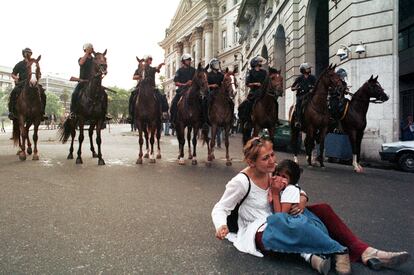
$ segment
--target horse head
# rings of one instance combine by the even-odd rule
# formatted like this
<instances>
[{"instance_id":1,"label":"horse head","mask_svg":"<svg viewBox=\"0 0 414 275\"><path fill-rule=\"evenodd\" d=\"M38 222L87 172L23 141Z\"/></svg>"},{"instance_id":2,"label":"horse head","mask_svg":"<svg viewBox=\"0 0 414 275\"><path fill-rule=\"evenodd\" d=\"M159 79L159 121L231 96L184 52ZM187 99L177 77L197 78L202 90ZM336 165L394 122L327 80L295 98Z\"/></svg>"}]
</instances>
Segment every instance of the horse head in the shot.
<instances>
[{"instance_id":1,"label":"horse head","mask_svg":"<svg viewBox=\"0 0 414 275\"><path fill-rule=\"evenodd\" d=\"M204 69L201 63L199 63L197 68L192 82L192 87L196 86L200 92L200 93L205 94L207 94L209 88L208 87L207 73L208 65Z\"/></svg>"},{"instance_id":2,"label":"horse head","mask_svg":"<svg viewBox=\"0 0 414 275\"><path fill-rule=\"evenodd\" d=\"M92 72L91 76L95 78L98 77L103 78L107 73L107 61L105 56L106 56L107 51L106 49L103 53L99 53L99 52L93 54L93 63Z\"/></svg>"},{"instance_id":3,"label":"horse head","mask_svg":"<svg viewBox=\"0 0 414 275\"><path fill-rule=\"evenodd\" d=\"M141 78L141 79L145 79L145 59L140 59L140 58L136 56L136 60L138 61L138 66L137 71L139 76L140 74Z\"/></svg>"},{"instance_id":4,"label":"horse head","mask_svg":"<svg viewBox=\"0 0 414 275\"><path fill-rule=\"evenodd\" d=\"M367 85L367 89L369 98L374 98L376 99L370 102L377 103L382 103L388 100L390 98L389 97L384 91L384 90L380 84L377 80L378 79L378 75L374 78L372 74L370 78L367 82L366 82L364 86Z\"/></svg>"},{"instance_id":5,"label":"horse head","mask_svg":"<svg viewBox=\"0 0 414 275\"><path fill-rule=\"evenodd\" d=\"M265 85L264 87L265 91L276 96L282 96L283 94L283 78L281 75L281 70L278 70L274 68L269 68L269 73L267 79L267 81L265 81Z\"/></svg>"},{"instance_id":6,"label":"horse head","mask_svg":"<svg viewBox=\"0 0 414 275\"><path fill-rule=\"evenodd\" d=\"M340 77L335 71L335 69L337 65L330 64L321 74L317 82L318 83L322 84L326 87L328 91L334 89L343 89L343 87L342 82Z\"/></svg>"},{"instance_id":7,"label":"horse head","mask_svg":"<svg viewBox=\"0 0 414 275\"><path fill-rule=\"evenodd\" d=\"M39 55L38 58L35 59L33 58L28 61L26 67L27 65L28 77L28 85L31 87L36 87L41 77L39 62L41 58L41 55Z\"/></svg>"},{"instance_id":8,"label":"horse head","mask_svg":"<svg viewBox=\"0 0 414 275\"><path fill-rule=\"evenodd\" d=\"M234 70L232 73L227 67L224 73L223 83L222 81L223 90L228 97L234 98L236 90L238 86L236 79L234 75Z\"/></svg>"}]
</instances>

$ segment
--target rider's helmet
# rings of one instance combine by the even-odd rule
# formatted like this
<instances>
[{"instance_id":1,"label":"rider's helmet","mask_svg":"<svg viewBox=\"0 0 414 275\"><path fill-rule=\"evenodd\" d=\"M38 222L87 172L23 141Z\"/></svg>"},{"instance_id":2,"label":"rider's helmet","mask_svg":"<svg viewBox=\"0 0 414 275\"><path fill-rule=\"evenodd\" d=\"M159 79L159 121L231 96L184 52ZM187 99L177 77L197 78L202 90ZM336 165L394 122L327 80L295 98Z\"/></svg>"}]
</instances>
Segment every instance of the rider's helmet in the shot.
<instances>
[{"instance_id":1,"label":"rider's helmet","mask_svg":"<svg viewBox=\"0 0 414 275\"><path fill-rule=\"evenodd\" d=\"M210 68L211 68L215 70L219 70L220 68L220 61L216 58L214 58L210 60L209 64Z\"/></svg>"},{"instance_id":2,"label":"rider's helmet","mask_svg":"<svg viewBox=\"0 0 414 275\"><path fill-rule=\"evenodd\" d=\"M27 47L23 49L22 52L23 57L25 57L25 53L29 53L32 54L32 50L29 48Z\"/></svg>"},{"instance_id":3,"label":"rider's helmet","mask_svg":"<svg viewBox=\"0 0 414 275\"><path fill-rule=\"evenodd\" d=\"M145 55L144 58L145 62L146 61L150 59L153 59L151 55L147 54L149 55Z\"/></svg>"},{"instance_id":4,"label":"rider's helmet","mask_svg":"<svg viewBox=\"0 0 414 275\"><path fill-rule=\"evenodd\" d=\"M184 62L186 60L192 60L192 56L190 54L186 53L184 53L181 58L181 62Z\"/></svg>"},{"instance_id":5,"label":"rider's helmet","mask_svg":"<svg viewBox=\"0 0 414 275\"><path fill-rule=\"evenodd\" d=\"M306 70L310 70L312 67L307 63L302 63L299 68L301 73L304 74Z\"/></svg>"},{"instance_id":6,"label":"rider's helmet","mask_svg":"<svg viewBox=\"0 0 414 275\"><path fill-rule=\"evenodd\" d=\"M250 65L253 69L254 68L257 66L261 66L265 64L266 64L267 60L261 56L259 55L255 57L250 61Z\"/></svg>"},{"instance_id":7,"label":"rider's helmet","mask_svg":"<svg viewBox=\"0 0 414 275\"><path fill-rule=\"evenodd\" d=\"M344 80L345 82L345 78L347 78L347 73L343 68L339 68L336 72L343 82Z\"/></svg>"},{"instance_id":8,"label":"rider's helmet","mask_svg":"<svg viewBox=\"0 0 414 275\"><path fill-rule=\"evenodd\" d=\"M88 49L93 49L93 45L90 43L85 43L83 46L83 50L86 51Z\"/></svg>"}]
</instances>

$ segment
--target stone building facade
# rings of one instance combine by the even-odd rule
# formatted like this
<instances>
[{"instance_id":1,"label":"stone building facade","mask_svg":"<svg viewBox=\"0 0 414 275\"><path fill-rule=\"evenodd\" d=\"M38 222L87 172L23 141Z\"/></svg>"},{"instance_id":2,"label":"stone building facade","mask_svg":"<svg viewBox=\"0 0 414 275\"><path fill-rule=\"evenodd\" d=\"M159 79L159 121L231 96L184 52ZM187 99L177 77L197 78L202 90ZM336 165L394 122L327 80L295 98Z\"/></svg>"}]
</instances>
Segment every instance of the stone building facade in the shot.
<instances>
[{"instance_id":1,"label":"stone building facade","mask_svg":"<svg viewBox=\"0 0 414 275\"><path fill-rule=\"evenodd\" d=\"M246 61L259 54L268 59L270 65L281 69L285 77L285 96L279 100L280 108L280 117L286 118L290 108L294 103L295 97L290 88L295 78L300 74L299 65L304 62L310 63L313 67L313 72L317 77L329 64L334 63L348 72L348 85L352 86L351 91L356 92L359 87L373 75L379 75L379 81L390 98L385 104L371 104L367 116L368 122L362 147L362 156L369 158L379 159L378 151L382 143L398 140L399 135L400 107L398 51L398 13L399 5L398 1L388 0L277 0L242 0L237 21L241 38L242 51ZM337 56L339 48L348 55L341 57ZM357 46L363 47L365 51L357 51ZM247 69L247 61L243 66L243 70Z\"/></svg>"},{"instance_id":2,"label":"stone building facade","mask_svg":"<svg viewBox=\"0 0 414 275\"><path fill-rule=\"evenodd\" d=\"M210 60L215 57L220 59L222 68L228 67L232 70L238 66L240 62L240 46L238 42L238 29L235 24L241 0L182 0L179 5L170 25L166 30L165 38L158 44L164 49L165 55L165 80L162 84L169 100L173 98L175 94L175 86L173 80L175 73L181 65L180 59L183 53L187 53L191 54L193 59L193 66L197 66L201 62L203 66L207 65Z\"/></svg>"}]
</instances>

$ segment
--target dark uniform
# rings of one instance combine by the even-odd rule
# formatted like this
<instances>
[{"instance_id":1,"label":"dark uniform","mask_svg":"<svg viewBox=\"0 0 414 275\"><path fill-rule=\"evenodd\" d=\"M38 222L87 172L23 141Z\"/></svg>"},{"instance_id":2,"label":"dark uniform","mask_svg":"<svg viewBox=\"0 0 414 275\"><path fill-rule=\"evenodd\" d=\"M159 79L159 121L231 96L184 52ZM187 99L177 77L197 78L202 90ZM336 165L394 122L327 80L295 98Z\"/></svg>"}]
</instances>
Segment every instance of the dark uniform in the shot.
<instances>
[{"instance_id":1,"label":"dark uniform","mask_svg":"<svg viewBox=\"0 0 414 275\"><path fill-rule=\"evenodd\" d=\"M15 86L10 94L9 102L8 104L9 112L16 116L15 112L15 108L17 100L18 97L25 83L28 79L29 77L27 68L27 64L26 60L22 60L15 65L12 71L13 76L14 75L18 75L19 79ZM40 88L41 106L42 115L46 114L45 113L46 97L45 90L39 84ZM10 117L10 119L16 118L14 117Z\"/></svg>"},{"instance_id":2,"label":"dark uniform","mask_svg":"<svg viewBox=\"0 0 414 275\"><path fill-rule=\"evenodd\" d=\"M298 88L296 92L296 106L295 111L296 117L296 121L300 124L302 120L301 110L304 97L314 88L316 81L316 80L315 76L311 75L310 74L307 78L304 75L298 76L292 85L292 87L298 86Z\"/></svg>"},{"instance_id":3,"label":"dark uniform","mask_svg":"<svg viewBox=\"0 0 414 275\"><path fill-rule=\"evenodd\" d=\"M259 96L260 96L261 91L261 87L260 87L255 86L250 88L249 93L246 100L240 104L238 111L239 115L239 119L243 122L245 122L250 121L250 118L252 109L255 99ZM246 86L251 83L260 83L263 85L265 80L267 76L267 71L263 69L258 70L252 69L248 72L245 82Z\"/></svg>"},{"instance_id":4,"label":"dark uniform","mask_svg":"<svg viewBox=\"0 0 414 275\"><path fill-rule=\"evenodd\" d=\"M193 79L196 71L194 67L189 66L188 68L186 67L182 67L178 69L173 80L174 82L185 83L188 81ZM183 91L188 89L190 87L188 87L181 86L176 89L176 94L173 99L171 103L170 113L171 123L175 123L176 116L177 112L177 106L178 102L180 99Z\"/></svg>"},{"instance_id":5,"label":"dark uniform","mask_svg":"<svg viewBox=\"0 0 414 275\"><path fill-rule=\"evenodd\" d=\"M72 94L70 109L71 113L75 113L77 112L79 96L80 90L88 83L86 82L79 82L75 88ZM92 69L93 63L93 59L90 55L82 66L81 64L80 66L80 70L79 77L81 80L89 80L90 76L90 73ZM79 62L81 58L79 58L78 62Z\"/></svg>"},{"instance_id":6,"label":"dark uniform","mask_svg":"<svg viewBox=\"0 0 414 275\"><path fill-rule=\"evenodd\" d=\"M328 105L328 110L330 114L332 122L331 124L331 128L337 128L338 124L338 122L342 116L345 110L346 102L349 100L345 98L345 94L348 92L348 88L347 84L344 80L340 80L342 85L340 88L336 88L328 91L328 99L327 97Z\"/></svg>"},{"instance_id":7,"label":"dark uniform","mask_svg":"<svg viewBox=\"0 0 414 275\"><path fill-rule=\"evenodd\" d=\"M209 123L208 118L208 109L210 105L211 101L211 97L217 92L219 91L220 87L221 86L224 79L224 75L223 73L219 71L211 70L207 75L208 85L216 84L219 86L216 88L210 88L209 92L206 97L204 97L202 102L203 104L202 109L203 107L203 123Z\"/></svg>"}]
</instances>

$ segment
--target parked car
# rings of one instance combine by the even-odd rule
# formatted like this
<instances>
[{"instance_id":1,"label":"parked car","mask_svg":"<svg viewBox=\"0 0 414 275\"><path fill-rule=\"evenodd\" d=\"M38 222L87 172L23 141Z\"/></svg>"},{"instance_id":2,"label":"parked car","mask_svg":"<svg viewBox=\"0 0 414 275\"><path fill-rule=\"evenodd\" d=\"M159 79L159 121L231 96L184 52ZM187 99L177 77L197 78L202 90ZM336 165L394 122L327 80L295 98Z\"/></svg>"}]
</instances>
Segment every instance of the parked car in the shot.
<instances>
[{"instance_id":1,"label":"parked car","mask_svg":"<svg viewBox=\"0 0 414 275\"><path fill-rule=\"evenodd\" d=\"M291 131L289 121L285 120L279 119L279 123L281 124L276 126L273 138L273 143L275 148L278 149L286 150L291 150L290 146L291 140Z\"/></svg>"},{"instance_id":2,"label":"parked car","mask_svg":"<svg viewBox=\"0 0 414 275\"><path fill-rule=\"evenodd\" d=\"M395 163L401 170L409 172L414 172L414 141L400 141L398 142L388 143L382 144L380 154L382 160L386 160Z\"/></svg>"}]
</instances>

